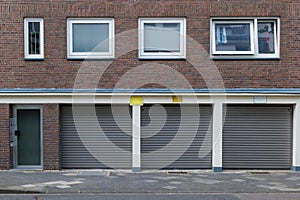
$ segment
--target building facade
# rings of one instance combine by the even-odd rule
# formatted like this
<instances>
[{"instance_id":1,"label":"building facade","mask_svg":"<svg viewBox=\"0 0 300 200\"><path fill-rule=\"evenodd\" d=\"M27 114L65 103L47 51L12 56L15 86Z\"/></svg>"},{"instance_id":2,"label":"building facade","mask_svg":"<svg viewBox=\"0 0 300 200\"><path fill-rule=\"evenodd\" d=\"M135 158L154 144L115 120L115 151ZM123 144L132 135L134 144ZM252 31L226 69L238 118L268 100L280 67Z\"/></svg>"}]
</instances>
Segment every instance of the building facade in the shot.
<instances>
[{"instance_id":1,"label":"building facade","mask_svg":"<svg viewBox=\"0 0 300 200\"><path fill-rule=\"evenodd\" d=\"M185 0L150 1L146 0L70 1L66 0L40 1L25 1L11 0L0 3L0 169L115 169L131 169L136 172L145 169L211 169L217 172L227 169L284 169L300 171L300 55L300 4L298 0L260 1L222 0Z\"/></svg>"}]
</instances>

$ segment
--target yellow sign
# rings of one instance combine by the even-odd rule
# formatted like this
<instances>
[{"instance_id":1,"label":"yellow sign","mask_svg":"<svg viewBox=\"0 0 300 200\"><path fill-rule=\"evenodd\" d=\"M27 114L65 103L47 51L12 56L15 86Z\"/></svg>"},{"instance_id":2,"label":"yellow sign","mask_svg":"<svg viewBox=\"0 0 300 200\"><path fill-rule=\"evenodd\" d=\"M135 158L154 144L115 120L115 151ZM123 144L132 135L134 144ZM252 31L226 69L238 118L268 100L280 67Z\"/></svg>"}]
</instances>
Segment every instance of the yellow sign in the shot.
<instances>
[{"instance_id":1,"label":"yellow sign","mask_svg":"<svg viewBox=\"0 0 300 200\"><path fill-rule=\"evenodd\" d=\"M182 97L178 96L172 96L172 102L175 103L181 103L182 101Z\"/></svg>"},{"instance_id":2,"label":"yellow sign","mask_svg":"<svg viewBox=\"0 0 300 200\"><path fill-rule=\"evenodd\" d=\"M132 96L130 99L130 105L143 105L143 97L139 96Z\"/></svg>"}]
</instances>

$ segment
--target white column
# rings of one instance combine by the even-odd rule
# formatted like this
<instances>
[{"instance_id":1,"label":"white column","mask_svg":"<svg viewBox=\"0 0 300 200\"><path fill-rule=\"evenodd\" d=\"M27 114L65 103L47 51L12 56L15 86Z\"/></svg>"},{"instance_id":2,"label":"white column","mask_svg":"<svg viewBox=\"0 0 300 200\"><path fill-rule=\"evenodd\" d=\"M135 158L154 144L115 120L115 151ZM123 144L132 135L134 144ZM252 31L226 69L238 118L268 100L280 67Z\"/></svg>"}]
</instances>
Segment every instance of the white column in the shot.
<instances>
[{"instance_id":1,"label":"white column","mask_svg":"<svg viewBox=\"0 0 300 200\"><path fill-rule=\"evenodd\" d=\"M139 105L132 105L132 171L135 172L140 172L141 170L141 147L140 149L141 142L140 138L141 129L140 131L141 110L141 106Z\"/></svg>"},{"instance_id":2,"label":"white column","mask_svg":"<svg viewBox=\"0 0 300 200\"><path fill-rule=\"evenodd\" d=\"M300 171L300 101L298 101L295 106L294 110L293 125L293 170L296 171Z\"/></svg>"},{"instance_id":3,"label":"white column","mask_svg":"<svg viewBox=\"0 0 300 200\"><path fill-rule=\"evenodd\" d=\"M221 172L222 170L222 139L223 119L223 105L221 102L217 101L216 101L213 106L213 130L212 157L212 163L213 171L216 172Z\"/></svg>"}]
</instances>

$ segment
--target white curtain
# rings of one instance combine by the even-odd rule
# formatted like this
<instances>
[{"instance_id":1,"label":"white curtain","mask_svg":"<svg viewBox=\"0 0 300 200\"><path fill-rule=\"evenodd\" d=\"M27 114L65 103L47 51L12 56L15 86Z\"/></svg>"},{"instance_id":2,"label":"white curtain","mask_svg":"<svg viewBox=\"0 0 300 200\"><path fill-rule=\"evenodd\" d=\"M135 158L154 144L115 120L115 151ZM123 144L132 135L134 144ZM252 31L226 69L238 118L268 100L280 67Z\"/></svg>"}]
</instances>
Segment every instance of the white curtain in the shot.
<instances>
[{"instance_id":1,"label":"white curtain","mask_svg":"<svg viewBox=\"0 0 300 200\"><path fill-rule=\"evenodd\" d=\"M145 23L144 26L144 51L166 51L179 52L180 50L180 24L178 23L149 23Z\"/></svg>"}]
</instances>

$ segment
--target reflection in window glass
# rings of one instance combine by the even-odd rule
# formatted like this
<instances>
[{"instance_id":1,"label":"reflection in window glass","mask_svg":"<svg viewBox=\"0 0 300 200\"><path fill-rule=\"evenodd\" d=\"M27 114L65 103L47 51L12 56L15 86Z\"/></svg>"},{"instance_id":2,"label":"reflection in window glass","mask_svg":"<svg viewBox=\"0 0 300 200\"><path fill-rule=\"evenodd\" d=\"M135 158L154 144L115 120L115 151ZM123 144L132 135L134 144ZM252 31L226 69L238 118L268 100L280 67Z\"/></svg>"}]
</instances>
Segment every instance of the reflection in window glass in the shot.
<instances>
[{"instance_id":1,"label":"reflection in window glass","mask_svg":"<svg viewBox=\"0 0 300 200\"><path fill-rule=\"evenodd\" d=\"M40 22L28 22L28 31L29 29L28 40L29 54L40 54Z\"/></svg>"},{"instance_id":2,"label":"reflection in window glass","mask_svg":"<svg viewBox=\"0 0 300 200\"><path fill-rule=\"evenodd\" d=\"M258 25L258 41L259 53L262 54L271 54L275 53L275 49L274 32L274 22L259 22Z\"/></svg>"},{"instance_id":3,"label":"reflection in window glass","mask_svg":"<svg viewBox=\"0 0 300 200\"><path fill-rule=\"evenodd\" d=\"M250 23L237 23L231 24L222 23L218 24L215 24L215 38L216 50L219 51L251 51L250 30Z\"/></svg>"},{"instance_id":4,"label":"reflection in window glass","mask_svg":"<svg viewBox=\"0 0 300 200\"><path fill-rule=\"evenodd\" d=\"M180 24L178 23L145 23L144 26L144 52L180 52Z\"/></svg>"},{"instance_id":5,"label":"reflection in window glass","mask_svg":"<svg viewBox=\"0 0 300 200\"><path fill-rule=\"evenodd\" d=\"M87 23L88 24L80 23L73 23L73 52L108 52L109 50L109 24L104 23L100 24L101 23L97 24Z\"/></svg>"}]
</instances>

